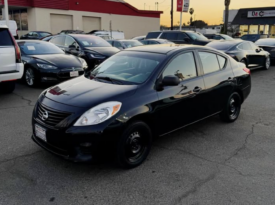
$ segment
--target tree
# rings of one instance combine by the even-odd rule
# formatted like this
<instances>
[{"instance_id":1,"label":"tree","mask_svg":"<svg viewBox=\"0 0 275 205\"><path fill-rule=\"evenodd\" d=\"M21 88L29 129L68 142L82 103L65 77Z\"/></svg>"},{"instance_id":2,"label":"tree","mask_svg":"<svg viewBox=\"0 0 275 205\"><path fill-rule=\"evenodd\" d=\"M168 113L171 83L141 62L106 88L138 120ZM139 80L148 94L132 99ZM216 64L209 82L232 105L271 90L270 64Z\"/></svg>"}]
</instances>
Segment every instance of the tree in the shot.
<instances>
[{"instance_id":1,"label":"tree","mask_svg":"<svg viewBox=\"0 0 275 205\"><path fill-rule=\"evenodd\" d=\"M197 20L193 21L190 25L191 26L196 26L198 28L202 28L208 25L205 21L201 20Z\"/></svg>"}]
</instances>

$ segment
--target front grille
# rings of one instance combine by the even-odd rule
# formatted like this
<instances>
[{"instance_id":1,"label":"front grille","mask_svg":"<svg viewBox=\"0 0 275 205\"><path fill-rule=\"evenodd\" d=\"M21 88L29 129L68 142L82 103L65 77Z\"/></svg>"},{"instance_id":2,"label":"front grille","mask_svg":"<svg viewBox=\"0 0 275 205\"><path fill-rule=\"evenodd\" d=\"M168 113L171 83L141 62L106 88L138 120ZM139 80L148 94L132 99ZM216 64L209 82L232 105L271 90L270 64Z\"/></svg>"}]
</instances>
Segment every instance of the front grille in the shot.
<instances>
[{"instance_id":1,"label":"front grille","mask_svg":"<svg viewBox=\"0 0 275 205\"><path fill-rule=\"evenodd\" d=\"M44 123L49 126L50 126L54 127L70 115L72 113L68 113L55 110L49 108L39 103L37 107L37 117ZM45 116L43 119L43 115L47 112L48 114L48 116L45 120Z\"/></svg>"}]
</instances>

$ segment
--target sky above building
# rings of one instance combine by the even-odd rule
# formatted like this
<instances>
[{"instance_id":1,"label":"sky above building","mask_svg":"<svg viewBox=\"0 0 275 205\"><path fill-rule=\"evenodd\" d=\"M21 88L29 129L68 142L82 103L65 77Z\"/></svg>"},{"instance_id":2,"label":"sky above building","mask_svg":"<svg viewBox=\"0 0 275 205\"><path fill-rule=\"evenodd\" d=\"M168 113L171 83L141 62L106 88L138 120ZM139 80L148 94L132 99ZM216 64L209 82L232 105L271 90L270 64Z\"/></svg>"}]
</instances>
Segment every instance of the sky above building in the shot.
<instances>
[{"instance_id":1,"label":"sky above building","mask_svg":"<svg viewBox=\"0 0 275 205\"><path fill-rule=\"evenodd\" d=\"M193 15L193 20L203 20L210 25L223 23L224 0L190 0L190 8L193 8L195 11ZM155 3L158 2L159 6L158 10L165 12L161 16L161 25L170 25L170 20L171 0L124 0L139 9L144 10L142 9L151 10L156 10L156 6ZM250 8L255 7L268 7L275 6L275 0L231 0L230 9ZM177 0L174 0L174 25L179 24L180 18L180 13L176 11L176 6ZM183 16L183 23L186 23L190 21L190 14L184 13Z\"/></svg>"}]
</instances>

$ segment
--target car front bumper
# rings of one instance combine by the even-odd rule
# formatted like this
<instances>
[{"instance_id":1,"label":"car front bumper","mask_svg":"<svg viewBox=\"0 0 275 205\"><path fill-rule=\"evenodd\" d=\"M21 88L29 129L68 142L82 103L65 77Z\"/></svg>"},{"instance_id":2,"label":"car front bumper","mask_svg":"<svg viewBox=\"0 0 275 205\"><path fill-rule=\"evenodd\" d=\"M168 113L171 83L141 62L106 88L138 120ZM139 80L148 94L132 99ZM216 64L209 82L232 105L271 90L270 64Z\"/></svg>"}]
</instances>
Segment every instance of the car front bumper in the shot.
<instances>
[{"instance_id":1,"label":"car front bumper","mask_svg":"<svg viewBox=\"0 0 275 205\"><path fill-rule=\"evenodd\" d=\"M57 69L55 70L41 70L39 74L40 74L40 78L42 82L61 82L65 80L71 79L72 78L77 77L84 74L84 70L82 69L74 69L76 70L70 69ZM78 76L71 76L71 72L78 72Z\"/></svg>"}]
</instances>

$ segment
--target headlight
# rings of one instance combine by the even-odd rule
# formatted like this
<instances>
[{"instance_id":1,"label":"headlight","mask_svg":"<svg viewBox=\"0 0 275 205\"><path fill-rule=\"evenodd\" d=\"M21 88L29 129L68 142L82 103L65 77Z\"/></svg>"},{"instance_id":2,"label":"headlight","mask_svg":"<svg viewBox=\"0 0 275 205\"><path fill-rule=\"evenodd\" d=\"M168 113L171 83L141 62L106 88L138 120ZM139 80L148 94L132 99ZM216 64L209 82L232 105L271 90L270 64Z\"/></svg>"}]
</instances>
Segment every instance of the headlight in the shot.
<instances>
[{"instance_id":1,"label":"headlight","mask_svg":"<svg viewBox=\"0 0 275 205\"><path fill-rule=\"evenodd\" d=\"M108 102L100 104L93 108L92 108L84 113L77 121L74 125L75 126L83 126L94 125L99 124L107 120L113 116L117 113L118 113L121 107L122 103L114 101L110 102Z\"/></svg>"},{"instance_id":2,"label":"headlight","mask_svg":"<svg viewBox=\"0 0 275 205\"><path fill-rule=\"evenodd\" d=\"M37 64L37 66L43 69L58 69L56 68L58 67L54 66L47 64Z\"/></svg>"},{"instance_id":3,"label":"headlight","mask_svg":"<svg viewBox=\"0 0 275 205\"><path fill-rule=\"evenodd\" d=\"M80 60L82 64L82 68L84 69L88 68L88 66L85 60L81 58L78 59Z\"/></svg>"},{"instance_id":4,"label":"headlight","mask_svg":"<svg viewBox=\"0 0 275 205\"><path fill-rule=\"evenodd\" d=\"M105 59L106 57L102 55L96 54L90 54L91 57L95 59Z\"/></svg>"}]
</instances>

